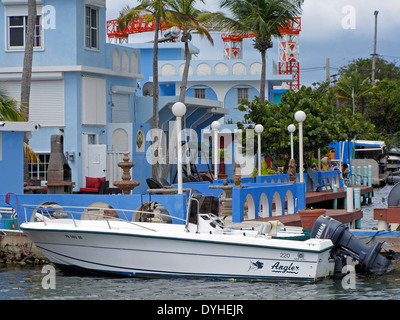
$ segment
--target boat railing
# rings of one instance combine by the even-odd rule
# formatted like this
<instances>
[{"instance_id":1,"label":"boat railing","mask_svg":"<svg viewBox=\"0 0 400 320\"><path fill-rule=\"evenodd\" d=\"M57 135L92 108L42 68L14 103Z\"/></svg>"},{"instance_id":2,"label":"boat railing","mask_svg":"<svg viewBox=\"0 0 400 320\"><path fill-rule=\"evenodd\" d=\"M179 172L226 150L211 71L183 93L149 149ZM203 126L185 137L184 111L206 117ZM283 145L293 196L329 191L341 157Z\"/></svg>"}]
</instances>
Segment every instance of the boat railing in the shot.
<instances>
[{"instance_id":1,"label":"boat railing","mask_svg":"<svg viewBox=\"0 0 400 320\"><path fill-rule=\"evenodd\" d=\"M181 218L158 212L138 210L122 209L102 207L92 207L70 206L48 205L39 205L41 206L24 204L23 206L25 217L25 221L31 221L28 216L32 217L33 215L36 221L41 221L46 225L53 220L62 219L71 219L75 227L79 226L78 220L104 220L107 224L109 229L113 229L109 221L122 221L132 225L134 225L147 230L155 231L157 230L131 220L138 214L163 216L186 222L186 220Z\"/></svg>"}]
</instances>

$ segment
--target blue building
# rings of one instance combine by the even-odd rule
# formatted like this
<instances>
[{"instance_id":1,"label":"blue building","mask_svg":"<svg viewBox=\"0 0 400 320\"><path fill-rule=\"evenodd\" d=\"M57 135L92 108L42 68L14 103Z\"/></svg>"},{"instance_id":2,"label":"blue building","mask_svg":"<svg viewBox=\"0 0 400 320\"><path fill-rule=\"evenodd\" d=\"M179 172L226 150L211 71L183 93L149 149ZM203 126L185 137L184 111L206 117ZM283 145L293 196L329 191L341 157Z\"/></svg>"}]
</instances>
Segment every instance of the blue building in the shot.
<instances>
[{"instance_id":1,"label":"blue building","mask_svg":"<svg viewBox=\"0 0 400 320\"><path fill-rule=\"evenodd\" d=\"M30 122L40 124L40 130L32 132L30 145L40 157L41 165L30 165L31 177L45 182L50 150L50 136L61 132L64 136L64 148L72 173L72 180L76 183L75 190L85 186L85 177L99 177L106 176L109 181L121 180L121 171L117 166L124 153L129 153L131 159L136 165L132 170L132 179L141 181L141 185L135 189L134 193L144 193L147 188L145 179L151 176L151 165L146 159L146 152L150 146L148 134L151 125L152 109L151 85L152 79L152 44L108 44L106 37L106 0L37 0L37 19L30 104ZM258 93L260 73L260 61L238 60L192 61L186 99L187 111L184 121L187 128L191 128L200 135L201 130L208 127L214 119L225 123L235 123L243 117L236 110L240 98L252 99ZM0 0L0 22L5 28L0 34L0 83L10 95L19 101L23 61L27 11L27 0ZM160 43L159 59L160 81L159 114L160 126L169 140L173 118L171 107L178 100L184 53L183 43ZM269 101L273 102L273 86L292 79L291 77L278 75L273 61L268 61L267 72L267 92ZM191 44L192 54L199 51Z\"/></svg>"}]
</instances>

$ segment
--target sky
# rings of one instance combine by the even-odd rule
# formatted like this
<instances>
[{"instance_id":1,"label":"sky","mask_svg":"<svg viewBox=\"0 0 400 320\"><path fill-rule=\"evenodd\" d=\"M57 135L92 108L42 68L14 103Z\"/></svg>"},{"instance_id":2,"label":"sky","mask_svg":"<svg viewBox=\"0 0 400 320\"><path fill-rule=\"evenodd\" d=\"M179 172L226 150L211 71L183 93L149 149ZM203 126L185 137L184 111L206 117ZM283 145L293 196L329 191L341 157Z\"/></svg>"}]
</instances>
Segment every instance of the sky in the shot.
<instances>
[{"instance_id":1,"label":"sky","mask_svg":"<svg viewBox=\"0 0 400 320\"><path fill-rule=\"evenodd\" d=\"M299 39L300 51L300 84L309 86L316 82L325 81L326 77L326 61L329 57L330 73L331 77L336 74L339 68L358 58L368 58L373 54L375 17L374 12L378 9L377 30L377 54L388 61L400 64L400 0L305 0L302 9L302 28ZM211 60L223 58L223 44L220 34L213 32L214 46L210 46L208 42L197 37L193 37L192 43L200 49L200 54L193 59L207 59ZM135 6L139 2L132 0L107 0L107 20L117 18L121 9L126 5ZM260 53L253 48L251 39L245 39L243 43L244 50L243 59L260 59ZM210 11L220 11L217 0L205 0L205 5L198 5L198 9L206 9ZM278 62L278 40L274 40L274 47L268 50L268 57ZM131 37L132 42L143 41L151 41L153 37L150 33Z\"/></svg>"}]
</instances>

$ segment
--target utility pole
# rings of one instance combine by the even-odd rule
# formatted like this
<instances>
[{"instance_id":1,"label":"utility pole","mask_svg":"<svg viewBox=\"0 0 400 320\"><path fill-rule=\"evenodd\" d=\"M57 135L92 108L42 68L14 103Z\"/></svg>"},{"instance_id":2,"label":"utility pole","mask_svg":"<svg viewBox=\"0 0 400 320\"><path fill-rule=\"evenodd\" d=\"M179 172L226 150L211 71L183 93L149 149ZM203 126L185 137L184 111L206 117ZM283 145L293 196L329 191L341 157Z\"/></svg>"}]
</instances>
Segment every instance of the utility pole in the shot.
<instances>
[{"instance_id":1,"label":"utility pole","mask_svg":"<svg viewBox=\"0 0 400 320\"><path fill-rule=\"evenodd\" d=\"M372 60L372 73L371 80L373 86L375 84L375 80L376 56L377 55L376 52L377 34L377 17L379 12L377 9L374 13L375 17L375 21L374 38L374 50Z\"/></svg>"},{"instance_id":2,"label":"utility pole","mask_svg":"<svg viewBox=\"0 0 400 320\"><path fill-rule=\"evenodd\" d=\"M330 80L330 59L328 58L326 58L326 81L328 84L329 86Z\"/></svg>"}]
</instances>

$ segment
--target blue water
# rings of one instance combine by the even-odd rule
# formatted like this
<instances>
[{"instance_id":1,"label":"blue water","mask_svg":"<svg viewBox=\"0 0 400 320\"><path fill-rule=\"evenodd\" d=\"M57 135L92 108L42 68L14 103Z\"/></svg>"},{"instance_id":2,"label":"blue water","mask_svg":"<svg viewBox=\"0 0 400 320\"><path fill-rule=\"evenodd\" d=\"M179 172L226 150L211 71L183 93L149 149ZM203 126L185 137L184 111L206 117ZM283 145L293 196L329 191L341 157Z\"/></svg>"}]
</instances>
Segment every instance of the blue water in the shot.
<instances>
[{"instance_id":1,"label":"blue water","mask_svg":"<svg viewBox=\"0 0 400 320\"><path fill-rule=\"evenodd\" d=\"M48 299L63 300L218 300L287 300L331 300L400 299L400 267L383 276L376 276L356 275L352 282L354 288L347 289L340 280L326 279L314 284L305 284L281 282L241 282L200 280L192 279L155 279L121 278L94 276L83 276L67 275L59 271L55 272L55 289L45 289L44 280L48 273L42 271L42 267L23 266L25 267L0 267L0 300L44 300ZM373 207L386 207L386 198L392 186L387 186L376 191L372 204L363 207L364 218L362 228L377 226L373 218Z\"/></svg>"},{"instance_id":2,"label":"blue water","mask_svg":"<svg viewBox=\"0 0 400 320\"><path fill-rule=\"evenodd\" d=\"M153 279L119 278L66 275L60 272L56 273L55 289L43 289L42 282L44 275L39 267L31 268L0 269L0 299L15 300L41 300L45 299L58 300L184 300L270 300L274 299L307 300L338 300L343 299L347 300L372 299L400 299L400 270L395 270L388 274L380 277L376 276L364 276L356 275L355 289L344 289L341 280L326 279L315 284L304 284L280 282L276 283L266 282L236 282L184 279Z\"/></svg>"}]
</instances>

